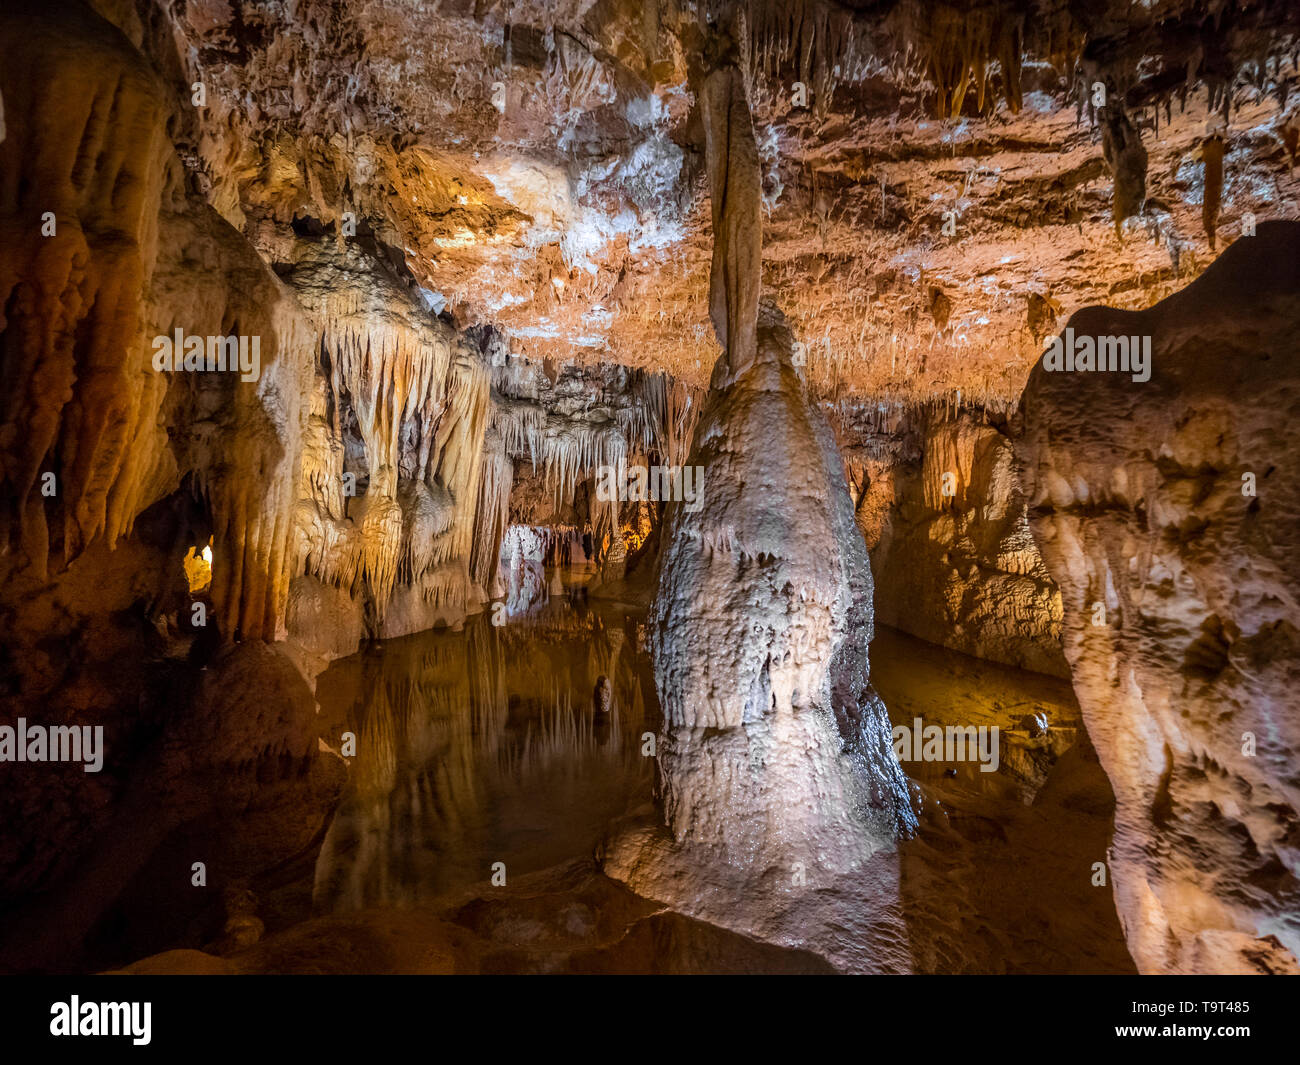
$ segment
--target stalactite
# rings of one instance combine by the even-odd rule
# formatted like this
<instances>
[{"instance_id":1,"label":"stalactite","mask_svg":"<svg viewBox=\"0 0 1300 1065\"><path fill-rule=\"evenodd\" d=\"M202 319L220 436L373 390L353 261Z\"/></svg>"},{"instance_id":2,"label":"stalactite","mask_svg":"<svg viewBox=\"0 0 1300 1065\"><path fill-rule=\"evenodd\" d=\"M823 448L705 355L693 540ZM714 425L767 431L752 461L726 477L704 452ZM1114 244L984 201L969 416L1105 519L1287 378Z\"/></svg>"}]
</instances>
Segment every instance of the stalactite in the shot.
<instances>
[{"instance_id":1,"label":"stalactite","mask_svg":"<svg viewBox=\"0 0 1300 1065\"><path fill-rule=\"evenodd\" d=\"M657 451L667 465L679 466L685 463L694 435L694 431L701 407L702 394L680 381L663 374L650 374L640 373L634 384L639 402L633 409L644 413L640 438L633 432L626 433L629 442L638 441L644 451Z\"/></svg>"},{"instance_id":2,"label":"stalactite","mask_svg":"<svg viewBox=\"0 0 1300 1065\"><path fill-rule=\"evenodd\" d=\"M926 60L929 77L936 89L936 114L938 118L959 117L971 86L975 88L977 113L985 112L990 64L996 61L1000 67L1003 99L1014 113L1022 107L1021 74L1021 57L1024 50L1024 16L1015 10L996 4L967 9L946 4L924 5L909 2L899 6L896 15L901 37L916 46Z\"/></svg>"},{"instance_id":3,"label":"stalactite","mask_svg":"<svg viewBox=\"0 0 1300 1065\"><path fill-rule=\"evenodd\" d=\"M1291 115L1281 127L1281 135L1287 152L1290 170L1294 170L1297 162L1297 154L1300 149L1300 115Z\"/></svg>"},{"instance_id":4,"label":"stalactite","mask_svg":"<svg viewBox=\"0 0 1300 1065\"><path fill-rule=\"evenodd\" d=\"M1148 157L1139 132L1129 118L1122 105L1117 102L1103 110L1103 155L1113 177L1112 215L1117 233L1125 219L1142 211L1146 196L1146 176Z\"/></svg>"},{"instance_id":5,"label":"stalactite","mask_svg":"<svg viewBox=\"0 0 1300 1065\"><path fill-rule=\"evenodd\" d=\"M61 547L62 564L69 563L100 535L111 545L129 528L151 486L146 482L153 463L131 462L130 446L160 447L154 427L167 383L148 375L141 300L157 254L157 227L165 185L177 178L165 135L164 90L125 41L103 35L103 22L68 3L54 3L41 15L0 21L0 47L7 59L0 77L6 112L6 137L0 149L0 210L7 220L5 240L0 243L0 293L4 386L0 404L0 474L5 540L19 547L42 581L51 541ZM43 474L56 477L54 496L41 495ZM48 528L47 513L59 521L55 531Z\"/></svg>"},{"instance_id":6,"label":"stalactite","mask_svg":"<svg viewBox=\"0 0 1300 1065\"><path fill-rule=\"evenodd\" d=\"M310 379L301 312L244 238L205 204L187 194L166 129L168 94L130 44L87 8L57 0L36 15L8 11L0 27L0 47L15 60L0 73L7 123L0 198L20 232L0 247L0 295L6 388L0 428L7 540L18 538L31 574L42 581L51 543L69 566L97 539L114 548L145 508L179 489L188 474L211 512L216 560L211 594L226 637L275 638L288 600L290 511ZM176 330L203 339L237 335L258 342L259 364L253 380L228 371L155 367L155 335L171 338ZM39 495L38 474L55 474L56 491L49 500ZM46 522L46 506L60 520L52 531ZM54 117L68 126L52 131Z\"/></svg>"},{"instance_id":7,"label":"stalactite","mask_svg":"<svg viewBox=\"0 0 1300 1065\"><path fill-rule=\"evenodd\" d=\"M361 247L324 241L304 249L288 277L317 322L320 350L329 370L324 386L335 410L336 434L341 409L353 415L362 440L369 480L364 494L351 503L346 520L332 512L330 500L341 498L342 454L335 450L312 450L313 463L328 462L329 469L304 468L303 493L317 496L317 509L299 507L301 520L299 561L302 571L349 590L366 589L380 623L398 586L416 588L426 603L468 594L468 568L473 545L490 400L488 370L444 325L433 320L388 271ZM345 526L321 537L321 524L328 522ZM317 551L313 538L330 546ZM319 498L323 484L329 498Z\"/></svg>"},{"instance_id":8,"label":"stalactite","mask_svg":"<svg viewBox=\"0 0 1300 1065\"><path fill-rule=\"evenodd\" d=\"M715 22L737 13L743 31L738 44L740 51L740 70L748 88L753 89L753 79L760 74L769 79L779 76L781 69L787 67L812 90L815 111L824 113L837 81L848 79L869 51L864 30L844 7L821 0L796 0L792 3L775 0L748 0L739 6L730 0L696 0L702 26L708 20Z\"/></svg>"},{"instance_id":9,"label":"stalactite","mask_svg":"<svg viewBox=\"0 0 1300 1065\"><path fill-rule=\"evenodd\" d=\"M483 470L480 484L470 569L473 578L492 595L496 594L492 584L497 570L499 548L509 522L509 502L513 481L514 463L506 449L500 433L494 427L489 429L485 439Z\"/></svg>"},{"instance_id":10,"label":"stalactite","mask_svg":"<svg viewBox=\"0 0 1300 1065\"><path fill-rule=\"evenodd\" d=\"M1216 133L1203 140L1200 151L1204 164L1204 172L1202 218L1204 230L1212 250L1216 247L1216 226L1221 203L1224 177L1223 164L1226 146L1223 138Z\"/></svg>"},{"instance_id":11,"label":"stalactite","mask_svg":"<svg viewBox=\"0 0 1300 1065\"><path fill-rule=\"evenodd\" d=\"M710 277L710 315L715 332L726 353L725 378L734 379L751 367L757 355L757 325L761 259L760 232L755 220L760 217L761 173L748 102L739 72L729 63L712 70L705 79L701 100L706 136L706 150L714 239Z\"/></svg>"}]
</instances>

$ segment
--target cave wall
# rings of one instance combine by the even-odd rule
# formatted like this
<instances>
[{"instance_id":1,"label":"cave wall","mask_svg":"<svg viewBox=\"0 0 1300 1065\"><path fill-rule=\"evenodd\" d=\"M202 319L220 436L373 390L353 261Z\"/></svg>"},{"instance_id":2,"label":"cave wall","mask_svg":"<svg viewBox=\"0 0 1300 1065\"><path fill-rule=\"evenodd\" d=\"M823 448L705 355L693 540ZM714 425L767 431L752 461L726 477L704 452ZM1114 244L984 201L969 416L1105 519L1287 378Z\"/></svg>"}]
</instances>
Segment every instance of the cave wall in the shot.
<instances>
[{"instance_id":1,"label":"cave wall","mask_svg":"<svg viewBox=\"0 0 1300 1065\"><path fill-rule=\"evenodd\" d=\"M877 621L926 640L979 658L1062 677L1069 676L1060 641L1061 601L1031 534L1009 439L979 411L958 413L946 404L901 410L879 428L863 418L840 420L840 439L857 492L856 515L872 557Z\"/></svg>"},{"instance_id":2,"label":"cave wall","mask_svg":"<svg viewBox=\"0 0 1300 1065\"><path fill-rule=\"evenodd\" d=\"M451 327L431 315L413 290L362 242L326 237L293 241L282 253L289 260L278 267L314 322L317 348L311 415L295 513L295 538L300 576L345 591L364 612L365 631L379 637L402 636L477 607L483 598L469 574L489 406L489 379L481 354ZM297 632L306 640L330 639L302 612Z\"/></svg>"},{"instance_id":3,"label":"cave wall","mask_svg":"<svg viewBox=\"0 0 1300 1065\"><path fill-rule=\"evenodd\" d=\"M601 499L601 470L682 466L686 462L703 402L703 392L665 374L613 365L589 367L501 355L494 359L492 412L488 435L484 498L492 484L498 500L480 515L480 540L485 561L492 545L499 547L505 525L513 524L590 532L593 538L593 560L601 564L598 582L612 595L648 602L665 500ZM624 582L629 553L638 578L631 584ZM496 595L495 573L480 576Z\"/></svg>"},{"instance_id":4,"label":"cave wall","mask_svg":"<svg viewBox=\"0 0 1300 1065\"><path fill-rule=\"evenodd\" d=\"M1236 242L1194 284L1143 312L1088 307L1069 320L1076 336L1150 336L1151 378L1143 383L1122 372L1050 372L1040 362L1022 397L1023 432L1017 442L1035 537L1064 601L1064 646L1084 720L1116 795L1115 836L1107 861L1131 954L1142 972L1297 972L1300 953L1300 777L1297 773L1300 720L1296 695L1300 652L1300 595L1296 537L1300 527L1300 481L1294 429L1300 410L1300 372L1295 345L1300 313L1300 224L1275 222Z\"/></svg>"},{"instance_id":5,"label":"cave wall","mask_svg":"<svg viewBox=\"0 0 1300 1065\"><path fill-rule=\"evenodd\" d=\"M4 245L4 371L9 386L4 418L5 535L15 550L6 563L17 585L36 597L51 568L73 567L87 546L101 539L110 548L129 535L139 514L186 485L209 513L217 556L212 597L221 628L229 635L273 639L281 631L290 573L288 526L306 406L310 351L305 318L293 298L243 238L189 190L167 140L167 98L147 64L115 30L76 5L59 5L27 17L14 10L4 22L5 47L29 58L0 81L8 106L5 207L15 236ZM259 340L260 370L255 380L230 372L174 372L155 369L156 336L171 337L176 328L188 336L249 336ZM63 95L82 101L82 109L63 107ZM40 48L17 44L35 38Z\"/></svg>"},{"instance_id":6,"label":"cave wall","mask_svg":"<svg viewBox=\"0 0 1300 1065\"><path fill-rule=\"evenodd\" d=\"M0 203L7 234L0 246L0 370L5 386L1 412L0 613L6 634L3 721L104 728L103 770L86 774L80 764L11 766L0 810L10 828L0 849L4 968L74 962L94 927L141 869L197 831L217 882L260 861L282 861L319 829L340 782L316 748L310 676L327 658L352 651L364 633L394 634L430 625L428 605L448 584L465 591L490 394L484 361L388 276L374 248L330 245L257 228L241 234L206 201L172 140L179 121L170 86L128 38L81 3L9 5L0 17L5 134L0 145ZM157 338L177 331L188 337L255 337L256 372L159 366ZM341 499L340 476L353 443L337 419L346 411L366 459L352 515ZM191 595L181 563L187 550L212 540L211 589ZM193 827L237 823L274 843L236 862L227 850L234 837ZM301 547L306 511L329 528L315 563ZM308 627L308 655L281 640ZM355 526L379 526L374 537L353 537Z\"/></svg>"},{"instance_id":7,"label":"cave wall","mask_svg":"<svg viewBox=\"0 0 1300 1065\"><path fill-rule=\"evenodd\" d=\"M314 772L309 688L279 651L259 663L220 645L240 638L249 649L282 635L292 568L289 535L313 361L308 321L292 295L246 240L195 192L169 141L175 112L158 74L123 35L79 3L6 6L0 17L5 134L0 150L0 207L7 237L0 244L0 368L6 393L0 413L0 537L0 615L6 635L3 720L103 728L103 768L88 774L79 763L10 765L0 802L7 829L0 851L3 968L67 963L140 865L189 819L263 816L320 825L331 786ZM158 369L155 336L257 337L259 373ZM216 561L212 586L192 603L181 562L187 549L210 539ZM240 719L250 691L282 692L259 729ZM182 741L194 729L215 729L225 742ZM219 867L230 854L214 839L204 857ZM295 832L282 823L268 833L288 847ZM214 701L200 677L231 696ZM292 748L293 768L279 761Z\"/></svg>"}]
</instances>

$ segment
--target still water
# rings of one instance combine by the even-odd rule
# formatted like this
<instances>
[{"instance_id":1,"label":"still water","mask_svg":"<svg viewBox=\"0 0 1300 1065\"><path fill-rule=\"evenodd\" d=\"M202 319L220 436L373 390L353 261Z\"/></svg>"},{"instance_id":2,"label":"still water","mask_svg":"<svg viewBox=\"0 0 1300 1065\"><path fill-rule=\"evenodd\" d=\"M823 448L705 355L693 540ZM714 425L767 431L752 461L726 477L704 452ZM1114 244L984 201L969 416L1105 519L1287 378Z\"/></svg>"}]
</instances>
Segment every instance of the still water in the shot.
<instances>
[{"instance_id":1,"label":"still water","mask_svg":"<svg viewBox=\"0 0 1300 1065\"><path fill-rule=\"evenodd\" d=\"M316 954L350 935L387 944L370 964L375 971L426 971L434 948L454 971L680 972L827 971L816 954L769 945L674 912L603 877L593 858L617 821L653 818L656 765L645 741L661 724L649 658L643 649L644 615L593 601L572 587L538 611L494 628L487 613L467 620L461 631L439 630L377 644L332 666L318 680L324 738L352 732L357 742L346 789L315 861L311 921L285 946L270 944L256 962L261 971L316 971L353 970L359 946L326 965ZM995 724L1007 731L998 772L984 774L974 766L905 765L922 789L921 827L915 838L899 842L899 892L913 972L1132 972L1108 891L1092 888L1088 870L1108 844L1113 805L1107 782L1083 734L1069 684L982 662L883 629L872 646L873 678L897 724L923 719ZM1017 723L1029 711L1051 719L1049 740L1017 739ZM600 678L608 678L611 699L596 697Z\"/></svg>"},{"instance_id":2,"label":"still water","mask_svg":"<svg viewBox=\"0 0 1300 1065\"><path fill-rule=\"evenodd\" d=\"M510 879L577 857L590 857L609 823L650 800L655 762L641 752L660 724L648 657L637 649L640 618L612 608L588 608L579 600L557 599L542 613L495 628L486 613L467 620L462 631L435 631L386 642L333 665L319 680L318 695L323 714L357 737L347 793L329 829L317 864L314 899L318 912L430 901L503 873ZM607 712L597 712L595 690L600 677L607 677L613 691Z\"/></svg>"}]
</instances>

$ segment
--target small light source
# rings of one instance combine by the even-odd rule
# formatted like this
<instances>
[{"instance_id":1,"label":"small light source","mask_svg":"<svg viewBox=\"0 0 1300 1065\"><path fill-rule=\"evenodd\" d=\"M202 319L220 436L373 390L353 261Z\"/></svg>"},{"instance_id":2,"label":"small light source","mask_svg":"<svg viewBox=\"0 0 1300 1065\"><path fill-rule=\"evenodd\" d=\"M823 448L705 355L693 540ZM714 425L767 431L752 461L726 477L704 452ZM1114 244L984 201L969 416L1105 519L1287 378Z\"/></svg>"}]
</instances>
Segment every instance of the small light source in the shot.
<instances>
[{"instance_id":1,"label":"small light source","mask_svg":"<svg viewBox=\"0 0 1300 1065\"><path fill-rule=\"evenodd\" d=\"M202 593L210 587L212 580L212 562L213 554L211 540L199 551L194 547L190 547L183 561L183 567L190 594L195 595Z\"/></svg>"}]
</instances>

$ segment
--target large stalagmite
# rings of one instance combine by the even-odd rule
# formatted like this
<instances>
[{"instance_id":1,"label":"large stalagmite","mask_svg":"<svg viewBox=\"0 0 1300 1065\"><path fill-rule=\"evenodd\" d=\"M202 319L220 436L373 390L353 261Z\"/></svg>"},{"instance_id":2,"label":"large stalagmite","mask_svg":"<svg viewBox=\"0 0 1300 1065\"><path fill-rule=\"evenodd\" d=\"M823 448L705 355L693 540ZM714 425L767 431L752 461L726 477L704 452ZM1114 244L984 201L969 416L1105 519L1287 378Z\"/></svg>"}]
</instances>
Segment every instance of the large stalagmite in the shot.
<instances>
[{"instance_id":1,"label":"large stalagmite","mask_svg":"<svg viewBox=\"0 0 1300 1065\"><path fill-rule=\"evenodd\" d=\"M892 867L887 853L899 827L912 821L905 780L891 749L885 708L868 683L867 645L872 635L871 580L868 559L829 427L809 401L792 362L793 336L776 311L758 312L758 163L740 73L733 68L713 72L703 93L718 243L714 259L714 292L723 291L725 308L713 307L718 336L726 348L700 419L690 463L704 471L700 506L674 505L651 620L651 645L665 720L659 755L666 828L629 833L612 844L604 868L639 891L721 924L781 943L810 945L845 969L905 969L891 921ZM856 896L852 906L836 907L848 893Z\"/></svg>"},{"instance_id":2,"label":"large stalagmite","mask_svg":"<svg viewBox=\"0 0 1300 1065\"><path fill-rule=\"evenodd\" d=\"M1300 312L1300 224L1268 223L1230 247L1194 284L1144 312L1089 308L1069 321L1075 337L1151 338L1150 381L1122 372L1048 372L1040 362L1023 396L1024 431L1018 447L1031 500L1031 521L1045 561L1064 598L1064 647L1088 731L1116 795L1115 836L1108 863L1130 951L1144 972L1295 972L1300 951L1300 781L1295 770L1300 744L1296 662L1300 660L1299 476L1294 427L1300 414L1300 367L1294 351Z\"/></svg>"}]
</instances>

